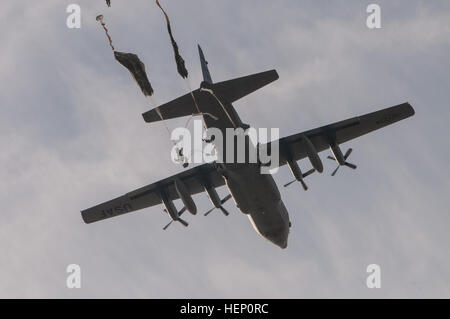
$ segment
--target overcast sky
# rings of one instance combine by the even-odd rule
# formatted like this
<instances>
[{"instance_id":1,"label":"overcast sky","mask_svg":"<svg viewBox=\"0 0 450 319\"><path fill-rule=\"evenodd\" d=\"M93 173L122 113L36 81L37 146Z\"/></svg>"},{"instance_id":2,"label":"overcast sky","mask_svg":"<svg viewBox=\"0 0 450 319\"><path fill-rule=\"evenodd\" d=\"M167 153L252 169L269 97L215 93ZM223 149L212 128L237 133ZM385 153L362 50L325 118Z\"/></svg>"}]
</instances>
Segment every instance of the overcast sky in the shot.
<instances>
[{"instance_id":1,"label":"overcast sky","mask_svg":"<svg viewBox=\"0 0 450 319\"><path fill-rule=\"evenodd\" d=\"M68 29L66 8L72 1L51 0L31 1L1 0L0 23L2 46L0 53L0 202L0 297L81 297L194 298L411 297L450 297L450 153L448 149L450 110L450 1L376 1L382 8L382 29L368 30L366 7L373 1L171 0L160 1L171 17L174 34L191 75L192 86L197 87L202 79L196 45L202 44L214 80L219 81L276 68L281 80L234 104L243 121L255 127L279 127L282 137L408 101L416 110L415 117L346 144L355 150L350 160L358 165L358 171L342 168L334 179L330 175L336 164L325 160L329 152L323 152L326 173L308 178L310 189L305 193L299 184L280 190L293 224L287 250L282 250L257 235L247 218L229 202L225 205L232 213L228 218L216 211L206 218L201 213L212 207L205 193L195 197L200 215L188 217L189 229L176 223L164 233L168 218L160 206L91 225L83 224L79 211L183 170L169 160L171 145L162 123L147 125L140 115L151 108L125 69L114 60L104 34L94 17L102 12L117 50L136 53L146 65L158 104L171 100L188 91L176 70L163 16L152 0L114 1L109 9L103 0L77 1L82 9L82 29ZM73 263L82 266L82 289L66 288L66 266ZM380 264L382 288L373 290L366 288L367 264ZM293 179L285 166L274 176L279 186ZM185 123L184 119L167 123L172 129Z\"/></svg>"}]
</instances>

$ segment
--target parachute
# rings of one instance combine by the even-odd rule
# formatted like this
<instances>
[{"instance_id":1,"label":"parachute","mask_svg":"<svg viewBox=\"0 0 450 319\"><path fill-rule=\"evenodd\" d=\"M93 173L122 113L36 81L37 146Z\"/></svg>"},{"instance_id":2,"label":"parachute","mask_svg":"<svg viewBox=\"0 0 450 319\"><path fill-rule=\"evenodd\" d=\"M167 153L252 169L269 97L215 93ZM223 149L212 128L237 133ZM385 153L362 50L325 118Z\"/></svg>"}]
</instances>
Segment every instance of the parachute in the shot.
<instances>
[{"instance_id":1,"label":"parachute","mask_svg":"<svg viewBox=\"0 0 450 319\"><path fill-rule=\"evenodd\" d=\"M167 23L167 27L170 38L173 48L176 63L178 72L182 78L186 79L187 77L188 79L188 71L185 66L185 62L183 58L181 57L177 43L174 38L173 35L169 18L167 14L160 4L158 0L156 0L156 3L162 11L165 17Z\"/></svg>"},{"instance_id":2,"label":"parachute","mask_svg":"<svg viewBox=\"0 0 450 319\"><path fill-rule=\"evenodd\" d=\"M144 96L152 96L154 92L152 87L148 79L146 72L144 63L142 62L136 54L130 53L126 53L114 51L114 55L116 60L122 65L127 68L140 88Z\"/></svg>"},{"instance_id":3,"label":"parachute","mask_svg":"<svg viewBox=\"0 0 450 319\"><path fill-rule=\"evenodd\" d=\"M145 65L139 58L136 54L131 53L127 53L115 51L114 45L112 44L112 40L106 27L106 25L103 20L103 15L100 15L95 19L100 22L105 32L109 42L111 49L113 50L115 59L122 65L127 68L145 96L152 96L154 92L152 87L150 83L145 69Z\"/></svg>"}]
</instances>

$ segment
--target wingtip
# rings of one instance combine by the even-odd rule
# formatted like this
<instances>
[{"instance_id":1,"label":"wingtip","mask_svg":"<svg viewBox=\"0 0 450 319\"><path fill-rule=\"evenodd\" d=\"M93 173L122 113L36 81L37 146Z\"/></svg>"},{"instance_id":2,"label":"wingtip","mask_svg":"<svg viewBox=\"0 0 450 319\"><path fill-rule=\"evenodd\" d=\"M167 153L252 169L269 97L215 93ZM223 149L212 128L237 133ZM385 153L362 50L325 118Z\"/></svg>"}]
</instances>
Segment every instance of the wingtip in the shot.
<instances>
[{"instance_id":1,"label":"wingtip","mask_svg":"<svg viewBox=\"0 0 450 319\"><path fill-rule=\"evenodd\" d=\"M276 79L278 80L280 78L278 73L276 69L273 69L273 71L275 74Z\"/></svg>"},{"instance_id":2,"label":"wingtip","mask_svg":"<svg viewBox=\"0 0 450 319\"><path fill-rule=\"evenodd\" d=\"M416 114L416 111L415 110L409 102L408 103L408 104L411 110L412 116Z\"/></svg>"},{"instance_id":3,"label":"wingtip","mask_svg":"<svg viewBox=\"0 0 450 319\"><path fill-rule=\"evenodd\" d=\"M408 110L408 115L410 116L414 116L416 113L415 109L412 106L409 102L406 102L405 104Z\"/></svg>"},{"instance_id":4,"label":"wingtip","mask_svg":"<svg viewBox=\"0 0 450 319\"><path fill-rule=\"evenodd\" d=\"M85 224L89 224L90 223L88 219L87 220L86 211L81 211L80 213L83 221Z\"/></svg>"}]
</instances>

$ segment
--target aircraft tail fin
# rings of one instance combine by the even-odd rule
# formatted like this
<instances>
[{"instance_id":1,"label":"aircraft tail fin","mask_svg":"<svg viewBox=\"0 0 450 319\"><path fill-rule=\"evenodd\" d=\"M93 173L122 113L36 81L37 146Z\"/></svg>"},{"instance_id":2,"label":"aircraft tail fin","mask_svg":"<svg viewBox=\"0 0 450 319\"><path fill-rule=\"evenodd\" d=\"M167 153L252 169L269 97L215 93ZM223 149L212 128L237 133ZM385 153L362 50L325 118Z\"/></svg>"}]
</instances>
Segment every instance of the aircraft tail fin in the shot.
<instances>
[{"instance_id":1,"label":"aircraft tail fin","mask_svg":"<svg viewBox=\"0 0 450 319\"><path fill-rule=\"evenodd\" d=\"M208 63L205 57L202 49L199 44L198 47L201 65L203 76L203 80L208 83L210 84L214 84L213 83L208 66Z\"/></svg>"}]
</instances>

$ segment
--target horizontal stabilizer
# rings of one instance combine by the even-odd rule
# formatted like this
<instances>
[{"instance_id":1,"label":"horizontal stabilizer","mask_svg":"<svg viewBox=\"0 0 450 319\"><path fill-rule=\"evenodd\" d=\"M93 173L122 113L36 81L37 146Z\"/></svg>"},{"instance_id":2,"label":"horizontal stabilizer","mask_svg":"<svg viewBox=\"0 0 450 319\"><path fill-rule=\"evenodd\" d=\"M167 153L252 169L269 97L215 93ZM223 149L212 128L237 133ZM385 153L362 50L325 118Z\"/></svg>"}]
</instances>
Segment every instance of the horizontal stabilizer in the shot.
<instances>
[{"instance_id":1,"label":"horizontal stabilizer","mask_svg":"<svg viewBox=\"0 0 450 319\"><path fill-rule=\"evenodd\" d=\"M232 103L265 86L278 79L279 77L276 70L272 70L231 80L212 84L211 88L215 95L219 97L222 102L227 103ZM188 116L198 113L196 106L190 93L189 93L172 101L160 106L159 110L164 120ZM206 113L215 114L220 106L215 98L209 93L198 89L192 92L202 113ZM148 123L160 121L161 118L155 108L143 114L144 120Z\"/></svg>"},{"instance_id":2,"label":"horizontal stabilizer","mask_svg":"<svg viewBox=\"0 0 450 319\"><path fill-rule=\"evenodd\" d=\"M232 103L246 96L279 79L279 76L276 70L273 70L264 72L239 78L214 84L214 90L216 94L221 96L226 102Z\"/></svg>"}]
</instances>

